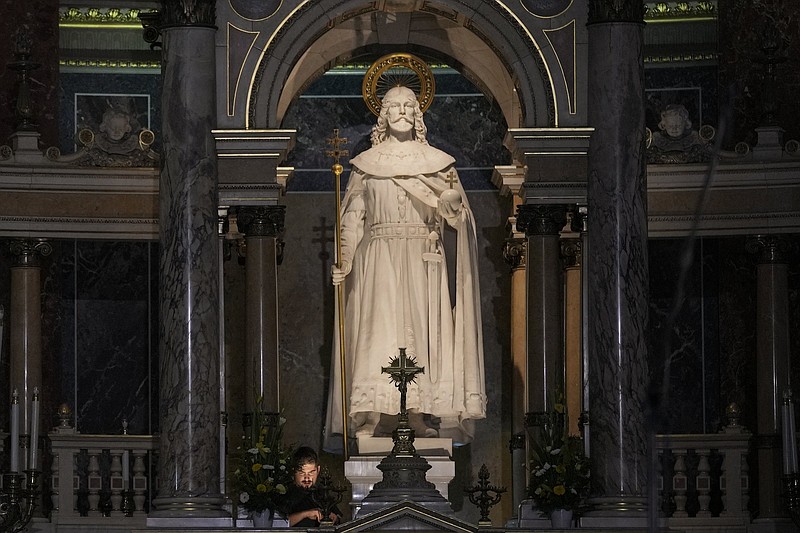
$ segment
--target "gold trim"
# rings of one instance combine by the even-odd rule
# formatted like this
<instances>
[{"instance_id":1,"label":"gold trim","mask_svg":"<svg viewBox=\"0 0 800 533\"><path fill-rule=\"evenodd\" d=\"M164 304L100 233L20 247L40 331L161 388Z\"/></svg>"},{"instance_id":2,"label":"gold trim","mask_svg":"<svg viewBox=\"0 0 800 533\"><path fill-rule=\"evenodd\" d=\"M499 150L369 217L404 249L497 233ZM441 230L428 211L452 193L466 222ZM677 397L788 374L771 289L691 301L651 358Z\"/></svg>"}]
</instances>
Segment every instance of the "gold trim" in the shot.
<instances>
[{"instance_id":1,"label":"gold trim","mask_svg":"<svg viewBox=\"0 0 800 533\"><path fill-rule=\"evenodd\" d=\"M238 27L229 22L228 23L226 34L226 45L227 49L226 58L226 70L227 74L226 87L226 105L227 116L231 117L235 116L236 102L240 84L246 62L250 55L261 32L259 31L249 31ZM231 57L230 34L231 27L245 34L252 35L251 43L242 60L234 87L232 99L230 92Z\"/></svg>"},{"instance_id":2,"label":"gold trim","mask_svg":"<svg viewBox=\"0 0 800 533\"><path fill-rule=\"evenodd\" d=\"M312 0L303 0L292 10L287 15L277 26L271 35L270 35L262 49L256 64L256 68L253 70L250 81L247 96L247 102L251 102L256 77L258 74L259 66L276 35L280 32L285 25L294 15L298 11L306 4ZM245 128L249 128L250 116L250 112L245 112Z\"/></svg>"},{"instance_id":3,"label":"gold trim","mask_svg":"<svg viewBox=\"0 0 800 533\"><path fill-rule=\"evenodd\" d=\"M576 32L575 28L576 20L572 19L571 21L561 27L550 29L543 29L543 33L550 44L557 61L564 81L567 94L569 113L573 115L577 113L577 80L576 69L577 65L576 48ZM565 29L571 25L572 35L572 50L573 62L571 92L565 71L559 55L554 44L547 33L555 33Z\"/></svg>"},{"instance_id":4,"label":"gold trim","mask_svg":"<svg viewBox=\"0 0 800 533\"><path fill-rule=\"evenodd\" d=\"M426 111L431 104L435 94L435 83L432 72L429 66L419 58L409 53L392 53L384 56L375 61L366 72L362 84L362 96L367 106L374 115L380 115L382 98L378 93L381 83L386 81L384 75L394 68L401 67L409 69L416 75L419 85L417 97L421 110Z\"/></svg>"},{"instance_id":5,"label":"gold trim","mask_svg":"<svg viewBox=\"0 0 800 533\"><path fill-rule=\"evenodd\" d=\"M233 6L230 0L228 0L229 5L231 9L236 15L245 20L254 22L258 22L266 20L270 18L280 11L283 6L283 0L281 0L277 7L276 7L274 11L265 17L254 19L246 17L237 11Z\"/></svg>"},{"instance_id":6,"label":"gold trim","mask_svg":"<svg viewBox=\"0 0 800 533\"><path fill-rule=\"evenodd\" d=\"M553 77L549 64L542 51L542 50L528 28L516 14L514 11L501 1L496 0L496 3L504 9L505 9L509 16L513 17L516 22L525 32L541 58L545 69L547 73L553 97L554 124L557 128L559 121L558 100L555 96L555 91Z\"/></svg>"},{"instance_id":7,"label":"gold trim","mask_svg":"<svg viewBox=\"0 0 800 533\"><path fill-rule=\"evenodd\" d=\"M554 15L549 16L541 15L535 13L529 10L521 0L520 1L520 5L529 13L533 16L537 18L544 19L554 18L559 16L563 14L568 11L574 2L574 0L570 0L567 6L560 12Z\"/></svg>"}]
</instances>

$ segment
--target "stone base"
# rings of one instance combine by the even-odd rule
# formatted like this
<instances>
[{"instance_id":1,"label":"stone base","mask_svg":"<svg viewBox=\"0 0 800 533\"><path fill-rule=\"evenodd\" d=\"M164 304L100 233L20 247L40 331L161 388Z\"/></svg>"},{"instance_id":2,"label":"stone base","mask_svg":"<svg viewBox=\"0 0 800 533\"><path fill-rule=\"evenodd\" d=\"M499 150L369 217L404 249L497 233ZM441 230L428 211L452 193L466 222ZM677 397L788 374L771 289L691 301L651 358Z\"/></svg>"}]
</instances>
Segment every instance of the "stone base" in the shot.
<instances>
[{"instance_id":1,"label":"stone base","mask_svg":"<svg viewBox=\"0 0 800 533\"><path fill-rule=\"evenodd\" d=\"M167 517L148 517L146 521L148 529L155 528L163 530L180 529L184 528L211 529L230 528L235 526L233 517L221 518L189 518Z\"/></svg>"},{"instance_id":2,"label":"stone base","mask_svg":"<svg viewBox=\"0 0 800 533\"><path fill-rule=\"evenodd\" d=\"M361 455L351 457L344 465L344 474L352 486L352 495L351 504L352 516L356 516L360 508L361 502L371 491L375 483L382 481L384 475L377 467L386 454L381 455ZM448 454L444 453L443 448L439 448L441 453L436 455L421 455L427 460L431 467L426 473L427 481L434 484L436 489L446 500L448 497L448 484L455 476L455 463ZM415 448L419 440L445 440L452 446L450 439L416 439Z\"/></svg>"},{"instance_id":3,"label":"stone base","mask_svg":"<svg viewBox=\"0 0 800 533\"><path fill-rule=\"evenodd\" d=\"M789 518L764 518L766 519L757 518L752 521L748 530L753 533L795 533L799 530Z\"/></svg>"},{"instance_id":4,"label":"stone base","mask_svg":"<svg viewBox=\"0 0 800 533\"><path fill-rule=\"evenodd\" d=\"M393 439L390 437L374 437L361 435L357 437L358 455L379 455L382 457L388 455L391 451L393 447ZM423 456L436 455L443 455L452 456L452 439L446 438L414 438L414 446L418 454Z\"/></svg>"}]
</instances>

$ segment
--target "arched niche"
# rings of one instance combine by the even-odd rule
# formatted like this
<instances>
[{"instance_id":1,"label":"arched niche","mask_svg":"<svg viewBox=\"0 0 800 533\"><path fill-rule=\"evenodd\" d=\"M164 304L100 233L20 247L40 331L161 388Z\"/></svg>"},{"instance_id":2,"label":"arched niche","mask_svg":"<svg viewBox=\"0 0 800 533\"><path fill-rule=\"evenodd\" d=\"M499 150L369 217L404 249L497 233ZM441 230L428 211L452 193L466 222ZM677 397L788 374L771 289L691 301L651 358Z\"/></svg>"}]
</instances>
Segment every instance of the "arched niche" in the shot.
<instances>
[{"instance_id":1,"label":"arched niche","mask_svg":"<svg viewBox=\"0 0 800 533\"><path fill-rule=\"evenodd\" d=\"M249 93L247 126L251 128L278 128L292 100L300 95L308 84L331 68L344 63L366 50L403 51L426 50L428 56L435 56L459 70L498 104L509 127L546 127L555 125L555 113L552 93L536 43L520 24L495 2L459 0L444 0L434 8L428 3L402 1L378 2L322 0L301 5L275 35L262 54Z\"/></svg>"}]
</instances>

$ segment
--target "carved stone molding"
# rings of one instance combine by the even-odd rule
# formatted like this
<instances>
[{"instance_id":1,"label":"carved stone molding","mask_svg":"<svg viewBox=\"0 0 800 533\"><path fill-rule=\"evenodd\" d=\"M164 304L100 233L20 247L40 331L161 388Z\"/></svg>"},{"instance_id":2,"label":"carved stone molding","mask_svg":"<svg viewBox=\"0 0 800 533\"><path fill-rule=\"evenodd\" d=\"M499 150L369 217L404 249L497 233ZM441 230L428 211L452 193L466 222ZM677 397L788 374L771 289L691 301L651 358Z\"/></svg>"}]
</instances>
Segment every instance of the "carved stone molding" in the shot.
<instances>
[{"instance_id":1,"label":"carved stone molding","mask_svg":"<svg viewBox=\"0 0 800 533\"><path fill-rule=\"evenodd\" d=\"M14 260L14 267L39 267L41 258L49 255L52 251L52 245L47 241L43 239L34 239L32 240L14 240L9 244L9 248Z\"/></svg>"},{"instance_id":2,"label":"carved stone molding","mask_svg":"<svg viewBox=\"0 0 800 533\"><path fill-rule=\"evenodd\" d=\"M503 258L511 267L513 271L521 268L525 268L526 264L526 240L521 238L507 238L503 248Z\"/></svg>"},{"instance_id":3,"label":"carved stone molding","mask_svg":"<svg viewBox=\"0 0 800 533\"><path fill-rule=\"evenodd\" d=\"M790 250L791 243L781 235L758 235L747 240L745 244L746 249L749 253L758 254L757 261L760 264L785 264L787 261L787 254Z\"/></svg>"},{"instance_id":4,"label":"carved stone molding","mask_svg":"<svg viewBox=\"0 0 800 533\"><path fill-rule=\"evenodd\" d=\"M643 0L589 0L588 5L588 24L606 23L621 22L644 23L645 6Z\"/></svg>"},{"instance_id":5,"label":"carved stone molding","mask_svg":"<svg viewBox=\"0 0 800 533\"><path fill-rule=\"evenodd\" d=\"M561 253L564 260L564 265L567 267L581 267L582 263L582 241L579 239L565 239L561 241Z\"/></svg>"},{"instance_id":6,"label":"carved stone molding","mask_svg":"<svg viewBox=\"0 0 800 533\"><path fill-rule=\"evenodd\" d=\"M239 229L248 237L260 236L265 237L277 237L283 232L284 226L286 206L280 205L273 206L243 207L238 210L237 220Z\"/></svg>"},{"instance_id":7,"label":"carved stone molding","mask_svg":"<svg viewBox=\"0 0 800 533\"><path fill-rule=\"evenodd\" d=\"M524 204L519 207L516 221L518 230L525 232L526 236L543 235L557 235L565 225L566 221L566 209L564 205L556 204Z\"/></svg>"}]
</instances>

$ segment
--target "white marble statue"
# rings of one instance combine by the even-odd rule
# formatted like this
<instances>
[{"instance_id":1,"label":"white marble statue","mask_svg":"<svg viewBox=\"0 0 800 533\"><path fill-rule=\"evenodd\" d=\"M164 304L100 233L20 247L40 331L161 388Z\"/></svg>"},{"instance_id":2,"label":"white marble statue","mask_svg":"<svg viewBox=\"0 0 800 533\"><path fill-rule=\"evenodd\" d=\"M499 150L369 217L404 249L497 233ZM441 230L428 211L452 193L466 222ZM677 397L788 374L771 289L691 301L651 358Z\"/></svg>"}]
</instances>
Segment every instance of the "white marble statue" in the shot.
<instances>
[{"instance_id":1,"label":"white marble statue","mask_svg":"<svg viewBox=\"0 0 800 533\"><path fill-rule=\"evenodd\" d=\"M396 415L399 411L399 393L387 375L380 372L402 348L425 369L408 388L407 407L412 414L430 414L435 424L415 428L418 436L452 437L456 443L468 443L473 434L471 420L485 417L486 409L476 233L475 224L464 190L457 179L453 157L427 144L423 115L413 90L398 86L385 93L377 125L372 130L372 147L352 159L350 178L342 204L342 268L333 267L333 284L344 283L345 309L346 368L349 404L348 437L373 434L381 414ZM341 447L342 420L338 338L335 343L326 431L326 448L333 451ZM441 236L446 224L456 230L454 296L449 289L447 261Z\"/></svg>"}]
</instances>

